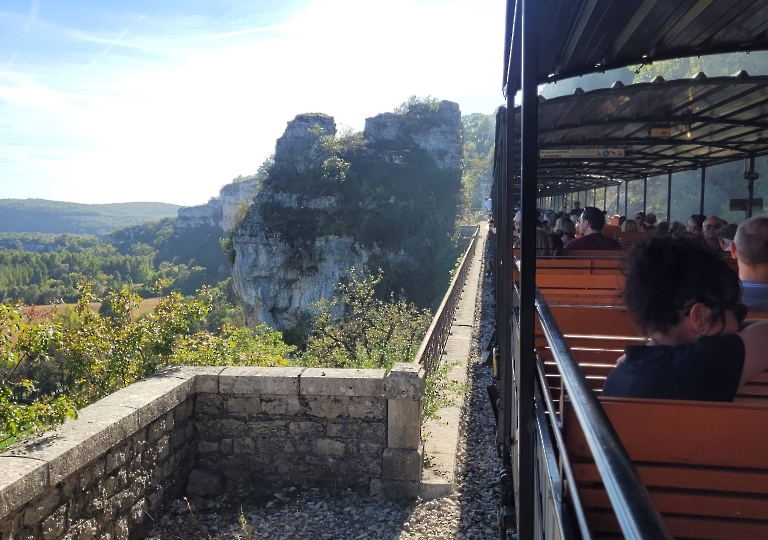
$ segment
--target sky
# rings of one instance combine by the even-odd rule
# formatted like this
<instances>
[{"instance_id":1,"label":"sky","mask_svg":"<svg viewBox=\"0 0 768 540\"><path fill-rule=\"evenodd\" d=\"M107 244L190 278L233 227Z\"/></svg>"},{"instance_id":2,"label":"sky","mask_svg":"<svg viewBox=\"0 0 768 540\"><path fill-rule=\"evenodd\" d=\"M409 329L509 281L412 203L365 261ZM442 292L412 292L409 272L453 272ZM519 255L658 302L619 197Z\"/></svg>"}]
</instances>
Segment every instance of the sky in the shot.
<instances>
[{"instance_id":1,"label":"sky","mask_svg":"<svg viewBox=\"0 0 768 540\"><path fill-rule=\"evenodd\" d=\"M0 198L41 198L86 203L157 201L186 205L203 204L236 176L255 173L291 119L303 112L321 112L334 116L337 125L362 130L365 118L394 109L411 95L430 96L458 102L463 113L491 113L503 101L500 85L505 1L497 0L246 0L4 0L0 5Z\"/></svg>"}]
</instances>

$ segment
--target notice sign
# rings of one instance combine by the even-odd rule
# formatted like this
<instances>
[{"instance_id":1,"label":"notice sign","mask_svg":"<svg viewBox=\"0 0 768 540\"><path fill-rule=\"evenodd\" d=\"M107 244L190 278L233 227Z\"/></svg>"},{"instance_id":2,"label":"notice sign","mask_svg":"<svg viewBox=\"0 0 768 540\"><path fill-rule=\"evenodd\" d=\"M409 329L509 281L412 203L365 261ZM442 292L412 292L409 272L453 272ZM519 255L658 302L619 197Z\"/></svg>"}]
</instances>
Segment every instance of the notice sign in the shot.
<instances>
[{"instance_id":1,"label":"notice sign","mask_svg":"<svg viewBox=\"0 0 768 540\"><path fill-rule=\"evenodd\" d=\"M546 149L540 150L540 158L545 159L593 159L598 158L602 159L609 158L625 158L625 149L612 149Z\"/></svg>"}]
</instances>

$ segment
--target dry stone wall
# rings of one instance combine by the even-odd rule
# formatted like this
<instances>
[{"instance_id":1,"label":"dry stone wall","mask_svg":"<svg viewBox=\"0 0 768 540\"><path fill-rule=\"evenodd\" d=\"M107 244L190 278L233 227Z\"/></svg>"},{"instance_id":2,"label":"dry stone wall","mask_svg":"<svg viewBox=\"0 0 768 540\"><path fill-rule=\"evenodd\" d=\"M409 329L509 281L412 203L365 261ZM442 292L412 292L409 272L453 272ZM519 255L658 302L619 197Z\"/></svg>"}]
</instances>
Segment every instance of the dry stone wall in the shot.
<instances>
[{"instance_id":1,"label":"dry stone wall","mask_svg":"<svg viewBox=\"0 0 768 540\"><path fill-rule=\"evenodd\" d=\"M42 437L0 453L0 540L82 540L95 539L118 540L142 537L165 501L182 495L203 496L237 489L245 484L266 491L285 485L348 486L393 496L416 494L421 473L422 452L419 438L421 399L424 387L424 372L412 364L396 364L392 371L297 368L183 368L160 374L121 390L80 411L79 418Z\"/></svg>"}]
</instances>

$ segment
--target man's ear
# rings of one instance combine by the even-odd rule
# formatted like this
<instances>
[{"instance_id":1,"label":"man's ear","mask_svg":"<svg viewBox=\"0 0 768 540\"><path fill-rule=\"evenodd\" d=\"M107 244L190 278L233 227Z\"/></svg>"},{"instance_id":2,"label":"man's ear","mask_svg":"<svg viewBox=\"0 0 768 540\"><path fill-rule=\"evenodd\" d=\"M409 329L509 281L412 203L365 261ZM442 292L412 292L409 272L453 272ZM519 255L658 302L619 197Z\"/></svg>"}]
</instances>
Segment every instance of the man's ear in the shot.
<instances>
[{"instance_id":1,"label":"man's ear","mask_svg":"<svg viewBox=\"0 0 768 540\"><path fill-rule=\"evenodd\" d=\"M730 248L731 258L735 260L737 260L737 249L736 245L734 241L730 241Z\"/></svg>"}]
</instances>

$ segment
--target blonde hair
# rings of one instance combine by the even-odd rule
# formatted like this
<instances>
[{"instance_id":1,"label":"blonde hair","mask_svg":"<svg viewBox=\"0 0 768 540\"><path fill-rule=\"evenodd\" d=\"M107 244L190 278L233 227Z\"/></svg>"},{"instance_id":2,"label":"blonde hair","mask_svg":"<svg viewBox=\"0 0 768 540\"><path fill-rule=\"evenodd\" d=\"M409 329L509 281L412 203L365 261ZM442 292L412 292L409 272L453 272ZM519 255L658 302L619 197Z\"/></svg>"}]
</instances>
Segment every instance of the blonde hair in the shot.
<instances>
[{"instance_id":1,"label":"blonde hair","mask_svg":"<svg viewBox=\"0 0 768 540\"><path fill-rule=\"evenodd\" d=\"M637 224L635 220L631 220L627 219L622 225L621 227L621 231L624 232L637 232L638 230Z\"/></svg>"},{"instance_id":2,"label":"blonde hair","mask_svg":"<svg viewBox=\"0 0 768 540\"><path fill-rule=\"evenodd\" d=\"M545 256L551 254L549 234L545 230L538 228L536 230L536 252L537 256Z\"/></svg>"}]
</instances>

